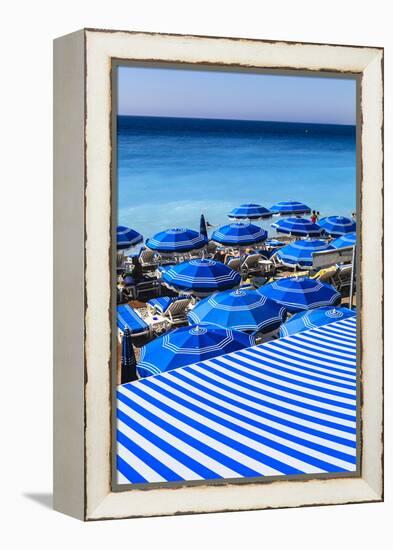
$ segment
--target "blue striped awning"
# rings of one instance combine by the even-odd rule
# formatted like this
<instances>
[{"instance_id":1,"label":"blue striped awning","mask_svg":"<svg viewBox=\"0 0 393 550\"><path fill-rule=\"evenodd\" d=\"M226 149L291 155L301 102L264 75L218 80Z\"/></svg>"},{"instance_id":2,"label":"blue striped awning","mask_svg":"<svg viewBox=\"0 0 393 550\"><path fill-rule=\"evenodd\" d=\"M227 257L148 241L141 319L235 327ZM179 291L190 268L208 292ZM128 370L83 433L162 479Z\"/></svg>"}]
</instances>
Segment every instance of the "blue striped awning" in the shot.
<instances>
[{"instance_id":1,"label":"blue striped awning","mask_svg":"<svg viewBox=\"0 0 393 550\"><path fill-rule=\"evenodd\" d=\"M249 478L265 476L351 472L356 471L356 318L349 318L315 329L177 369L118 387L117 407L118 421L117 444L118 483L175 482L194 480Z\"/></svg>"}]
</instances>

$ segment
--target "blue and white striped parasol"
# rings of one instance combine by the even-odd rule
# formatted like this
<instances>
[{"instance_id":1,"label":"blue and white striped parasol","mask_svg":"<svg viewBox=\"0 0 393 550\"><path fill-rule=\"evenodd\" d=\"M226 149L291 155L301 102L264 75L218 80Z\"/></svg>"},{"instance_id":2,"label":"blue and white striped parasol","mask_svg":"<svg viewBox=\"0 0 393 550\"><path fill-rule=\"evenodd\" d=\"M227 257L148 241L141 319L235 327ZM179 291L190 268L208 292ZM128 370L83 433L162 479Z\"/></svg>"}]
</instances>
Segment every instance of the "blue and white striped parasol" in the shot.
<instances>
[{"instance_id":1,"label":"blue and white striped parasol","mask_svg":"<svg viewBox=\"0 0 393 550\"><path fill-rule=\"evenodd\" d=\"M313 253L333 249L331 245L323 240L311 239L309 240L298 240L292 243L287 244L275 253L275 257L278 258L283 265L291 267L298 267L303 268L312 267L313 261Z\"/></svg>"},{"instance_id":2,"label":"blue and white striped parasol","mask_svg":"<svg viewBox=\"0 0 393 550\"><path fill-rule=\"evenodd\" d=\"M280 279L265 285L257 289L257 292L277 302L282 305L291 313L296 313L300 311L326 306L335 306L341 303L341 295L332 285L325 283L306 277L290 277Z\"/></svg>"},{"instance_id":3,"label":"blue and white striped parasol","mask_svg":"<svg viewBox=\"0 0 393 550\"><path fill-rule=\"evenodd\" d=\"M267 231L255 225L248 223L243 223L239 222L237 223L232 223L221 227L212 233L211 239L221 244L229 246L244 246L251 245L265 241L267 238Z\"/></svg>"},{"instance_id":4,"label":"blue and white striped parasol","mask_svg":"<svg viewBox=\"0 0 393 550\"><path fill-rule=\"evenodd\" d=\"M179 328L165 334L149 343L141 349L140 359L137 365L137 371L141 378L161 373L228 353L249 347L255 344L254 336L245 333L211 325L193 325Z\"/></svg>"},{"instance_id":5,"label":"blue and white striped parasol","mask_svg":"<svg viewBox=\"0 0 393 550\"><path fill-rule=\"evenodd\" d=\"M338 249L352 246L356 245L356 234L355 232L353 233L349 233L335 239L330 243L333 248Z\"/></svg>"},{"instance_id":6,"label":"blue and white striped parasol","mask_svg":"<svg viewBox=\"0 0 393 550\"><path fill-rule=\"evenodd\" d=\"M125 226L117 226L117 250L125 250L130 248L142 242L144 237L141 234L134 230Z\"/></svg>"},{"instance_id":7,"label":"blue and white striped parasol","mask_svg":"<svg viewBox=\"0 0 393 550\"><path fill-rule=\"evenodd\" d=\"M295 314L285 323L280 326L280 337L284 337L311 329L321 327L333 322L342 320L356 316L356 311L345 307L320 307Z\"/></svg>"},{"instance_id":8,"label":"blue and white striped parasol","mask_svg":"<svg viewBox=\"0 0 393 550\"><path fill-rule=\"evenodd\" d=\"M208 259L195 259L172 266L171 266L163 272L162 278L163 282L177 290L208 294L216 291L229 289L239 285L241 281L241 277L239 273L220 262Z\"/></svg>"},{"instance_id":9,"label":"blue and white striped parasol","mask_svg":"<svg viewBox=\"0 0 393 550\"><path fill-rule=\"evenodd\" d=\"M228 215L229 218L234 219L247 219L254 220L268 218L272 216L272 213L266 208L258 204L249 203L247 204L243 204L238 207L234 208Z\"/></svg>"},{"instance_id":10,"label":"blue and white striped parasol","mask_svg":"<svg viewBox=\"0 0 393 550\"><path fill-rule=\"evenodd\" d=\"M287 218L281 219L271 225L277 232L291 235L304 237L307 236L320 236L323 232L319 225L314 223L307 219L303 218L297 218L295 217L291 218Z\"/></svg>"},{"instance_id":11,"label":"blue and white striped parasol","mask_svg":"<svg viewBox=\"0 0 393 550\"><path fill-rule=\"evenodd\" d=\"M117 480L119 484L135 484L253 478L264 476L312 475L341 472L356 472L358 458L356 318L352 317L321 327L252 347L120 386L117 390Z\"/></svg>"},{"instance_id":12,"label":"blue and white striped parasol","mask_svg":"<svg viewBox=\"0 0 393 550\"><path fill-rule=\"evenodd\" d=\"M274 330L280 326L286 319L286 309L282 306L271 300L259 294L254 290L248 290L239 289L216 293L200 301L191 311L188 315L189 320L193 323L207 323L246 332L261 332L266 333Z\"/></svg>"},{"instance_id":13,"label":"blue and white striped parasol","mask_svg":"<svg viewBox=\"0 0 393 550\"><path fill-rule=\"evenodd\" d=\"M328 234L334 237L338 237L346 234L356 232L356 223L355 221L343 216L330 216L322 218L318 221L318 225Z\"/></svg>"},{"instance_id":14,"label":"blue and white striped parasol","mask_svg":"<svg viewBox=\"0 0 393 550\"><path fill-rule=\"evenodd\" d=\"M207 244L207 237L193 230L185 228L172 228L158 233L146 241L146 246L152 250L164 253L185 252L201 248Z\"/></svg>"},{"instance_id":15,"label":"blue and white striped parasol","mask_svg":"<svg viewBox=\"0 0 393 550\"><path fill-rule=\"evenodd\" d=\"M297 201L282 201L276 203L270 207L270 211L275 214L279 214L283 215L290 214L307 214L311 212L311 208L301 202Z\"/></svg>"}]
</instances>

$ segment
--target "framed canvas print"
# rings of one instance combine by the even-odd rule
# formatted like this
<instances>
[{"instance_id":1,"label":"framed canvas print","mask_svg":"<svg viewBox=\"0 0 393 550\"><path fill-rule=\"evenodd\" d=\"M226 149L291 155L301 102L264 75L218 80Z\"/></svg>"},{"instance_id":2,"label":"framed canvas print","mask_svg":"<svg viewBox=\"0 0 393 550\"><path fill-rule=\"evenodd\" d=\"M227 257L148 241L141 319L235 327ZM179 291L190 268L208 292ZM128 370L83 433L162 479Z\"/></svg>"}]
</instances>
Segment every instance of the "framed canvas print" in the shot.
<instances>
[{"instance_id":1,"label":"framed canvas print","mask_svg":"<svg viewBox=\"0 0 393 550\"><path fill-rule=\"evenodd\" d=\"M55 219L54 502L57 510L85 520L381 501L383 492L383 50L378 48L84 29L54 41Z\"/></svg>"}]
</instances>

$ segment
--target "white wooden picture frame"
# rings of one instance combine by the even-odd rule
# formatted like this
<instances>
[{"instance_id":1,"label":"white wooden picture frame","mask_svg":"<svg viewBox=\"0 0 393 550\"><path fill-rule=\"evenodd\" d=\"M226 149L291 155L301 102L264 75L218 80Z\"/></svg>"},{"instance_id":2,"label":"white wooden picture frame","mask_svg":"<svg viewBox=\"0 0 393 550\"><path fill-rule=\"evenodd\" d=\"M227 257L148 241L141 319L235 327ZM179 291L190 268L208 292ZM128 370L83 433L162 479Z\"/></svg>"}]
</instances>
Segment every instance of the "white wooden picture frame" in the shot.
<instances>
[{"instance_id":1,"label":"white wooden picture frame","mask_svg":"<svg viewBox=\"0 0 393 550\"><path fill-rule=\"evenodd\" d=\"M55 223L54 246L55 265L54 398L54 508L82 520L150 516L380 501L383 497L383 49L370 47L278 42L214 37L170 35L84 29L54 41L54 149ZM111 125L112 63L120 61L220 66L235 69L321 73L352 74L359 79L360 95L358 134L360 139L358 165L358 215L360 219L360 314L359 368L361 450L359 474L354 477L260 482L186 485L176 488L164 487L112 489L113 395L111 368L113 357L112 297L111 282L113 219L112 144Z\"/></svg>"}]
</instances>

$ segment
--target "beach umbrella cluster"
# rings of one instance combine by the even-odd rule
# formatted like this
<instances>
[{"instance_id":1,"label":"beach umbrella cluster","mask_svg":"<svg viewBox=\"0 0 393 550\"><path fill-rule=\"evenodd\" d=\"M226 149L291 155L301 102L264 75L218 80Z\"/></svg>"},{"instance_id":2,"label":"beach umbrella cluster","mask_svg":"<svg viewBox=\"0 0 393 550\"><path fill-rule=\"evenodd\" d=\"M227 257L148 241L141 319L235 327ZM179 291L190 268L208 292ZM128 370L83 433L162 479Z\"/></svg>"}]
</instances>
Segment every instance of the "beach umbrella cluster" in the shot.
<instances>
[{"instance_id":1,"label":"beach umbrella cluster","mask_svg":"<svg viewBox=\"0 0 393 550\"><path fill-rule=\"evenodd\" d=\"M325 233L333 237L339 237L356 231L356 223L355 221L343 216L330 216L322 218L318 221L318 225L322 228Z\"/></svg>"},{"instance_id":2,"label":"beach umbrella cluster","mask_svg":"<svg viewBox=\"0 0 393 550\"><path fill-rule=\"evenodd\" d=\"M313 279L306 277L287 277L272 282L258 288L257 292L264 296L273 300L284 306L290 313L295 313L309 309L326 306L335 306L341 303L341 295L332 285Z\"/></svg>"},{"instance_id":3,"label":"beach umbrella cluster","mask_svg":"<svg viewBox=\"0 0 393 550\"><path fill-rule=\"evenodd\" d=\"M212 325L193 325L175 329L152 341L141 349L140 359L137 365L137 369L139 377L145 377L157 374L212 358L249 347L255 344L255 340L253 336L246 333Z\"/></svg>"},{"instance_id":4,"label":"beach umbrella cluster","mask_svg":"<svg viewBox=\"0 0 393 550\"><path fill-rule=\"evenodd\" d=\"M335 239L330 243L333 248L337 249L344 248L356 245L356 233L349 233L347 234L342 236Z\"/></svg>"},{"instance_id":5,"label":"beach umbrella cluster","mask_svg":"<svg viewBox=\"0 0 393 550\"><path fill-rule=\"evenodd\" d=\"M237 289L216 293L202 300L189 312L188 317L192 323L207 323L246 332L259 332L266 333L277 329L286 319L286 309L279 304L259 294L255 290L241 289Z\"/></svg>"},{"instance_id":6,"label":"beach umbrella cluster","mask_svg":"<svg viewBox=\"0 0 393 550\"><path fill-rule=\"evenodd\" d=\"M236 222L221 227L212 233L211 240L227 246L244 246L253 245L265 241L268 235L267 231L251 223L246 223Z\"/></svg>"},{"instance_id":7,"label":"beach umbrella cluster","mask_svg":"<svg viewBox=\"0 0 393 550\"><path fill-rule=\"evenodd\" d=\"M290 200L292 201L282 201L276 203L270 207L270 211L274 214L284 215L293 214L307 214L311 213L311 208L303 203L298 201Z\"/></svg>"},{"instance_id":8,"label":"beach umbrella cluster","mask_svg":"<svg viewBox=\"0 0 393 550\"><path fill-rule=\"evenodd\" d=\"M356 316L356 311L343 307L320 307L295 314L285 323L280 328L280 337L284 337L307 330L317 328L333 322Z\"/></svg>"},{"instance_id":9,"label":"beach umbrella cluster","mask_svg":"<svg viewBox=\"0 0 393 550\"><path fill-rule=\"evenodd\" d=\"M290 267L309 268L313 265L313 253L334 249L330 244L323 240L313 239L309 240L299 240L288 244L278 250L275 255L283 265Z\"/></svg>"},{"instance_id":10,"label":"beach umbrella cluster","mask_svg":"<svg viewBox=\"0 0 393 550\"><path fill-rule=\"evenodd\" d=\"M142 242L144 237L141 234L134 230L125 226L119 225L121 226L117 226L117 236L116 234L117 242L117 250L126 250Z\"/></svg>"},{"instance_id":11,"label":"beach umbrella cluster","mask_svg":"<svg viewBox=\"0 0 393 550\"><path fill-rule=\"evenodd\" d=\"M236 271L230 268L226 265L220 262L209 259L194 259L189 261L174 265L165 270L162 277L163 282L168 286L178 291L200 294L209 294L216 291L232 288L239 285L241 281L241 275Z\"/></svg>"},{"instance_id":12,"label":"beach umbrella cluster","mask_svg":"<svg viewBox=\"0 0 393 550\"><path fill-rule=\"evenodd\" d=\"M207 237L196 231L186 228L172 228L158 233L146 241L146 246L152 250L163 253L176 253L187 252L192 250L201 248L207 244Z\"/></svg>"},{"instance_id":13,"label":"beach umbrella cluster","mask_svg":"<svg viewBox=\"0 0 393 550\"><path fill-rule=\"evenodd\" d=\"M232 211L228 213L228 217L232 219L242 219L255 220L269 218L272 216L272 212L268 209L258 204L249 203L247 204L243 204L238 207L234 208Z\"/></svg>"},{"instance_id":14,"label":"beach umbrella cluster","mask_svg":"<svg viewBox=\"0 0 393 550\"><path fill-rule=\"evenodd\" d=\"M289 218L283 218L272 224L272 227L275 228L278 233L288 234L292 236L306 237L319 236L323 233L323 230L318 224L311 222L311 220L304 218L291 217Z\"/></svg>"}]
</instances>

